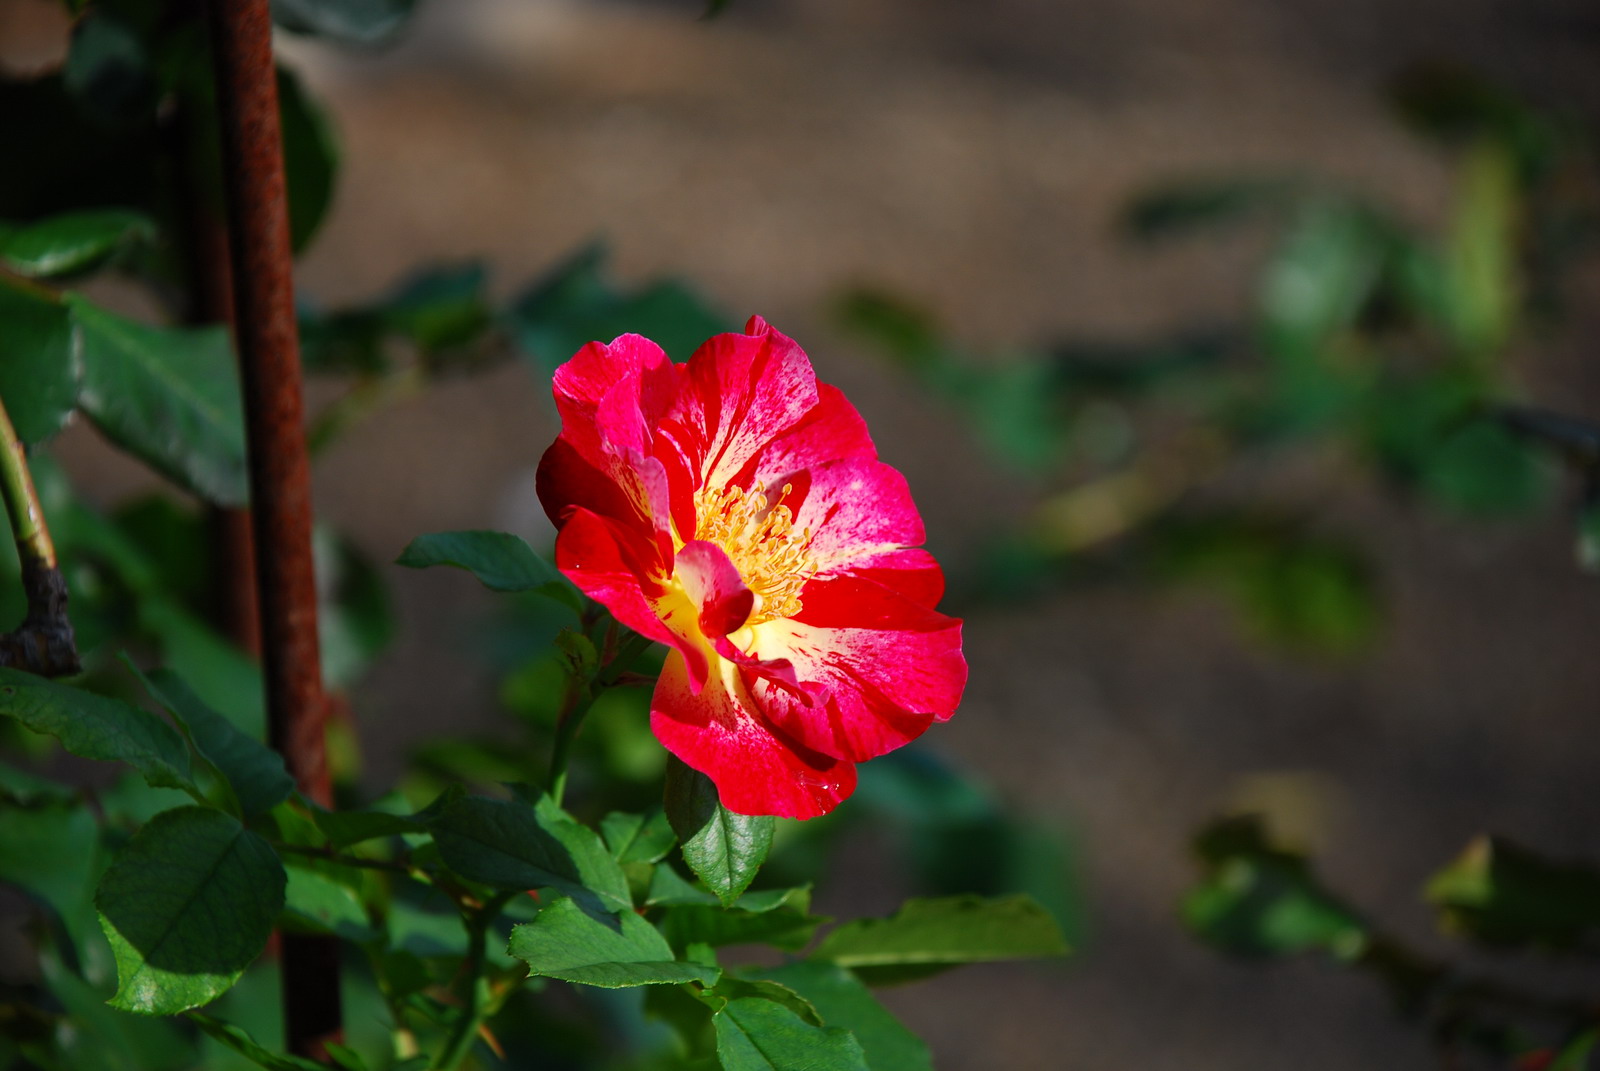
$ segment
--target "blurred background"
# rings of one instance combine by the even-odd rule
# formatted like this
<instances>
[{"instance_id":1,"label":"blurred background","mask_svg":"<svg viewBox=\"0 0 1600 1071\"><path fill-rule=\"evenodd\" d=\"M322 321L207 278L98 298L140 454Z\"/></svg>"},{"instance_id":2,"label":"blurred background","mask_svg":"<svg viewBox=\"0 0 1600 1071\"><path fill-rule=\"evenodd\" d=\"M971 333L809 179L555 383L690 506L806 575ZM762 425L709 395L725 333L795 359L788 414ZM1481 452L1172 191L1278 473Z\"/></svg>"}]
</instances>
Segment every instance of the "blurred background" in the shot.
<instances>
[{"instance_id":1,"label":"blurred background","mask_svg":"<svg viewBox=\"0 0 1600 1071\"><path fill-rule=\"evenodd\" d=\"M976 773L1009 808L1066 836L1076 956L1066 965L976 967L884 995L948 1071L1026 1068L1342 1069L1431 1066L1429 1037L1401 1022L1382 990L1314 959L1246 966L1215 954L1184 929L1178 908L1198 874L1190 840L1217 813L1261 808L1348 898L1426 953L1451 954L1418 890L1473 834L1490 829L1565 857L1596 850L1600 600L1573 551L1578 482L1545 455L1443 426L1437 451L1417 405L1382 412L1348 401L1349 369L1457 360L1494 384L1494 400L1600 417L1600 272L1581 252L1596 206L1588 139L1600 102L1600 12L1579 0L1346 0L993 0L735 0L709 21L698 4L573 0L433 0L387 45L356 50L282 34L282 55L326 105L343 164L324 225L299 266L300 295L310 311L365 305L404 286L418 264L482 265L486 299L503 303L601 239L619 293L680 279L729 327L758 312L795 339L864 413L883 457L906 473L952 587L946 609L965 618L971 682L961 713L918 745ZM547 397L556 351L447 378L378 406L321 455L316 474L320 513L381 564L420 532L487 526L550 542L532 473L557 428ZM369 785L382 786L441 735L505 732L503 679L479 648L492 597L460 576L382 568L397 616L393 642L349 695ZM819 909L886 914L913 888L862 823L819 882ZM52 451L81 489L107 506L156 482L80 424ZM3 0L0 33L11 68L50 62L65 46L58 4ZM1263 376L1313 352L1338 374ZM1593 961L1537 982L1594 986ZM314 381L318 405L344 397L349 376Z\"/></svg>"}]
</instances>

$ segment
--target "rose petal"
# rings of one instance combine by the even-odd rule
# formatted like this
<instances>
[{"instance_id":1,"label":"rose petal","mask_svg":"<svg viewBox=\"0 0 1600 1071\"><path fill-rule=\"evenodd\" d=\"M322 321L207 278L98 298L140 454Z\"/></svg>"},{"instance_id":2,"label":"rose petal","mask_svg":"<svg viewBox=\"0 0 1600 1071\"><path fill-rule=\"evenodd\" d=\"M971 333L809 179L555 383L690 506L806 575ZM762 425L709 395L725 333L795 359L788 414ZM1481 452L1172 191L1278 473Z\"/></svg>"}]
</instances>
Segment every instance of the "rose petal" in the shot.
<instances>
[{"instance_id":1,"label":"rose petal","mask_svg":"<svg viewBox=\"0 0 1600 1071\"><path fill-rule=\"evenodd\" d=\"M857 775L852 764L816 753L784 736L758 714L735 664L722 662L722 672L714 673L697 694L692 690L681 655L669 654L652 699L651 728L664 747L692 767L706 774L717 786L722 805L740 814L764 814L805 819L827 813L854 790Z\"/></svg>"},{"instance_id":2,"label":"rose petal","mask_svg":"<svg viewBox=\"0 0 1600 1071\"><path fill-rule=\"evenodd\" d=\"M701 633L708 638L722 637L742 627L749 616L754 604L754 593L745 585L736 568L719 545L705 541L691 541L676 553L675 576L683 584L690 599L699 610L698 621Z\"/></svg>"},{"instance_id":3,"label":"rose petal","mask_svg":"<svg viewBox=\"0 0 1600 1071\"><path fill-rule=\"evenodd\" d=\"M756 699L773 722L810 748L851 761L864 761L915 740L933 721L947 720L958 707L968 672L960 647L961 622L917 604L871 582L854 577L809 583L802 596L805 605L797 619L768 621L754 627L750 654L761 659L789 659L801 681L827 687L830 701L820 710L797 702L789 692L770 687L755 687Z\"/></svg>"}]
</instances>

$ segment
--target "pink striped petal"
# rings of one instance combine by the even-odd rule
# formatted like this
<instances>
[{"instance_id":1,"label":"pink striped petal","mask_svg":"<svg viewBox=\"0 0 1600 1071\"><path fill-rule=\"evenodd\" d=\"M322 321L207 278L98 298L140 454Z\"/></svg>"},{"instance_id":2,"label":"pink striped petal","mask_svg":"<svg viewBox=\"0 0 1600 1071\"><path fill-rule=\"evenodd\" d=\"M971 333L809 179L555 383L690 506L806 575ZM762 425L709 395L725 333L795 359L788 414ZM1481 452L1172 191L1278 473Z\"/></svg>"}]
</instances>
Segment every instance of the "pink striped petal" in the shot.
<instances>
[{"instance_id":1,"label":"pink striped petal","mask_svg":"<svg viewBox=\"0 0 1600 1071\"><path fill-rule=\"evenodd\" d=\"M723 662L724 672L713 674L697 695L691 687L681 655L670 653L652 698L651 728L664 747L692 767L706 774L716 784L722 805L735 812L807 819L828 813L854 790L857 775L853 765L812 751L775 729L759 712L735 665Z\"/></svg>"},{"instance_id":2,"label":"pink striped petal","mask_svg":"<svg viewBox=\"0 0 1600 1071\"><path fill-rule=\"evenodd\" d=\"M701 633L708 638L722 637L742 627L749 616L754 604L754 593L744 584L736 568L719 545L705 541L690 541L676 553L675 576L683 585L690 599L698 609L698 622Z\"/></svg>"}]
</instances>

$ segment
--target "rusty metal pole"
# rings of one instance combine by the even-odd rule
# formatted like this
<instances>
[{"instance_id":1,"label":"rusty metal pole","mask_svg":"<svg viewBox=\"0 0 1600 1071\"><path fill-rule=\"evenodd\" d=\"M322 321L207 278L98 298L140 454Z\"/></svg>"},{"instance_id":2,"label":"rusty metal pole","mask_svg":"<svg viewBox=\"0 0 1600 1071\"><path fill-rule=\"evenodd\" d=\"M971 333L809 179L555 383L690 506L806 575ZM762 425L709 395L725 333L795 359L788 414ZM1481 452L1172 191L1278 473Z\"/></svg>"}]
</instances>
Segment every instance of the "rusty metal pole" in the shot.
<instances>
[{"instance_id":1,"label":"rusty metal pole","mask_svg":"<svg viewBox=\"0 0 1600 1071\"><path fill-rule=\"evenodd\" d=\"M292 262L269 0L210 0L208 6L217 80L225 183L228 195L235 312L245 407L263 663L270 737L304 795L326 806L330 800L312 546L312 509L297 330L292 285ZM341 1026L338 943L330 938L283 934L281 960L287 1045L292 1054L325 1059L325 1043L338 1038Z\"/></svg>"}]
</instances>

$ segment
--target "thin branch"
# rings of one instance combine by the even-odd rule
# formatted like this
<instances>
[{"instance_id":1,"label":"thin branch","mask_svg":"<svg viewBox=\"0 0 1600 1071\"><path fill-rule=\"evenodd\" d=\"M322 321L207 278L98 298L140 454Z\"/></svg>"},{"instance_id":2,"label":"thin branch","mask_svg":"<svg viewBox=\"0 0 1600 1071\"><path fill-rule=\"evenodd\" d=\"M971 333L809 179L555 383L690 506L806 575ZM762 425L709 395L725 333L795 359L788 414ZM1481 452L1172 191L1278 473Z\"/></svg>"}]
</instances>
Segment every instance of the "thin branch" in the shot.
<instances>
[{"instance_id":1,"label":"thin branch","mask_svg":"<svg viewBox=\"0 0 1600 1071\"><path fill-rule=\"evenodd\" d=\"M73 629L66 610L67 588L58 566L55 548L29 471L24 448L3 404L0 400L0 490L17 548L27 605L26 616L18 629L0 636L0 665L20 668L48 677L73 675L81 670Z\"/></svg>"}]
</instances>

